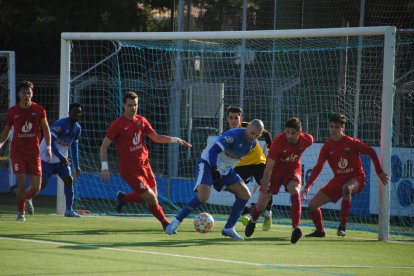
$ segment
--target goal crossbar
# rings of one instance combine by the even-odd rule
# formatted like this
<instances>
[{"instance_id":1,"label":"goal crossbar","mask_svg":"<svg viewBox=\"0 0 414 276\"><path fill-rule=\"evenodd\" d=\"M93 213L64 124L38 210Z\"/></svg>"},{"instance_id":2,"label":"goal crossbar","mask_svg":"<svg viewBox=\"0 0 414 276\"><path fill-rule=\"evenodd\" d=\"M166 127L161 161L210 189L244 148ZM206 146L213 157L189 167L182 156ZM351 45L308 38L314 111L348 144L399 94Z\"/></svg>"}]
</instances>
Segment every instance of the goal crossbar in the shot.
<instances>
[{"instance_id":1,"label":"goal crossbar","mask_svg":"<svg viewBox=\"0 0 414 276\"><path fill-rule=\"evenodd\" d=\"M290 30L272 30L250 31L233 31L211 32L125 32L101 32L79 33L62 33L61 38L64 40L187 40L198 39L202 40L211 39L217 40L224 39L261 39L265 38L269 39L276 38L284 39L289 38L314 37L341 37L348 36L371 35L384 35L390 31L395 31L395 27L389 26L379 26L375 27L363 27L341 28L310 29Z\"/></svg>"}]
</instances>

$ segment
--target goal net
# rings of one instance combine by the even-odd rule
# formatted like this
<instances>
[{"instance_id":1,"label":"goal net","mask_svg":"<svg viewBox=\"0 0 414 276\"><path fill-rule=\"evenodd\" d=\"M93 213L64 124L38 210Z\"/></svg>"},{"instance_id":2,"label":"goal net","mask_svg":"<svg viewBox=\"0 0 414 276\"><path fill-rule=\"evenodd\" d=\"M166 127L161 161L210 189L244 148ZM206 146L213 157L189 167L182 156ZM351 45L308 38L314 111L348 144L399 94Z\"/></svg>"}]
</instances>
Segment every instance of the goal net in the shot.
<instances>
[{"instance_id":1,"label":"goal net","mask_svg":"<svg viewBox=\"0 0 414 276\"><path fill-rule=\"evenodd\" d=\"M0 51L0 111L1 109L0 118L0 128L3 129L5 125L6 121L6 116L9 106L16 104L15 103L15 52L11 51ZM9 156L9 147L4 145L0 152L0 192L8 192L10 188L13 184L15 179L12 172L10 165Z\"/></svg>"},{"instance_id":2,"label":"goal net","mask_svg":"<svg viewBox=\"0 0 414 276\"><path fill-rule=\"evenodd\" d=\"M225 109L230 105L242 105L245 120L260 118L273 136L283 131L284 122L293 115L301 119L304 131L312 133L316 143L302 157L304 184L316 162L321 147L328 137L328 116L337 111L350 118L345 130L348 135L355 136L376 149L387 174L391 169L391 127L393 112L393 86L395 29L390 27L359 28L272 31L183 33L72 33L62 34L61 116L66 116L68 101L82 103L84 112L80 145L80 156L82 175L75 185L76 209L85 209L98 214L117 215L115 208L117 191L130 192L130 188L119 175L118 161L113 146L109 152L111 178L108 184L100 180L99 148L109 124L123 112L121 98L126 91L135 91L139 94L138 114L145 116L158 133L181 137L194 145L191 149L170 145L157 144L147 139L150 162L157 179L158 198L166 213L175 214L194 196L195 165L207 143L227 128ZM387 238L389 229L390 201L396 191L381 187L369 158L362 156L367 178L365 189L353 198L349 228L376 231L380 224L382 239ZM214 215L228 215L235 196L227 192L216 193L213 189L209 201L196 211L206 211ZM290 196L282 188L274 198L273 215L276 222L289 223ZM322 208L327 227L338 227L340 203L326 205ZM408 212L390 215L403 218L399 226L391 224L401 234L407 234L407 223L411 222L414 208L410 204ZM327 164L310 193L310 199L333 175ZM128 204L121 215L145 215L149 213L144 204ZM247 183L253 194L248 206L256 202L258 194L257 183ZM310 225L306 199L302 220ZM406 154L406 149L401 149L401 155Z\"/></svg>"}]
</instances>

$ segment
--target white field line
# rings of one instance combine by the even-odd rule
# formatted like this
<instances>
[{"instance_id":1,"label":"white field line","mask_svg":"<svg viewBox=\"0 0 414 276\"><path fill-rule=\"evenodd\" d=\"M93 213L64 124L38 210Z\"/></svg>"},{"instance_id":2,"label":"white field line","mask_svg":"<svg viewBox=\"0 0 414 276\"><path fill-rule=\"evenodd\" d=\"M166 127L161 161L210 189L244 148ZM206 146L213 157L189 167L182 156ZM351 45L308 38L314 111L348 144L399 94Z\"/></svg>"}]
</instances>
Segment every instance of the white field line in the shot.
<instances>
[{"instance_id":1,"label":"white field line","mask_svg":"<svg viewBox=\"0 0 414 276\"><path fill-rule=\"evenodd\" d=\"M150 251L128 249L91 245L81 244L60 242L39 240L4 237L0 236L0 240L20 241L21 242L46 244L50 245L65 246L81 247L105 250L124 252L133 253L153 255L182 258L216 262L234 264L253 266L280 268L280 269L299 268L362 268L395 269L414 269L414 266L382 266L360 265L328 265L296 264L265 264L232 260L219 259L213 258L192 256L162 252ZM336 273L328 273L331 274L338 274Z\"/></svg>"}]
</instances>

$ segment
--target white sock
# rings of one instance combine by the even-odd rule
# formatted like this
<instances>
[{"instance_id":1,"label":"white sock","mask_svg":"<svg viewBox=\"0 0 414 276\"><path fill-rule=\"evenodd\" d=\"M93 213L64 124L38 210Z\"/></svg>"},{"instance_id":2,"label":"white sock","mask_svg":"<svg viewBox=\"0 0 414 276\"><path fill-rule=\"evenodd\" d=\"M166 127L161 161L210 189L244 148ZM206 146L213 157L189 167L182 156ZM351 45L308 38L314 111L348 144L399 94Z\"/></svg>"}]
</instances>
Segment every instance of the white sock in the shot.
<instances>
[{"instance_id":1,"label":"white sock","mask_svg":"<svg viewBox=\"0 0 414 276\"><path fill-rule=\"evenodd\" d=\"M264 217L268 218L272 216L272 211L270 210L265 210L264 215Z\"/></svg>"}]
</instances>

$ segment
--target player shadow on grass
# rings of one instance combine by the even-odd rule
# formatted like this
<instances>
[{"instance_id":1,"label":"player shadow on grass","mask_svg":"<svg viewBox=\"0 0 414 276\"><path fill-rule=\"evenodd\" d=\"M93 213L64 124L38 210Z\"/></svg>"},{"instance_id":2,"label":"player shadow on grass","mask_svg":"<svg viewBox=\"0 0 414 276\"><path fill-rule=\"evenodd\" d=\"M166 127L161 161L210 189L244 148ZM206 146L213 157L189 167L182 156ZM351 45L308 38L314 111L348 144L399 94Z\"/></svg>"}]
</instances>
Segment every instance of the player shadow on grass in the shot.
<instances>
[{"instance_id":1,"label":"player shadow on grass","mask_svg":"<svg viewBox=\"0 0 414 276\"><path fill-rule=\"evenodd\" d=\"M58 247L60 248L76 250L86 250L97 249L102 247L117 248L140 247L140 248L151 247L197 247L201 246L222 245L232 245L230 244L238 245L238 244L242 245L242 243L238 243L224 238L217 239L213 239L209 240L203 239L185 239L163 240L143 242L119 242L105 243L93 245L89 244L81 245L82 244L69 245L65 245Z\"/></svg>"}]
</instances>

